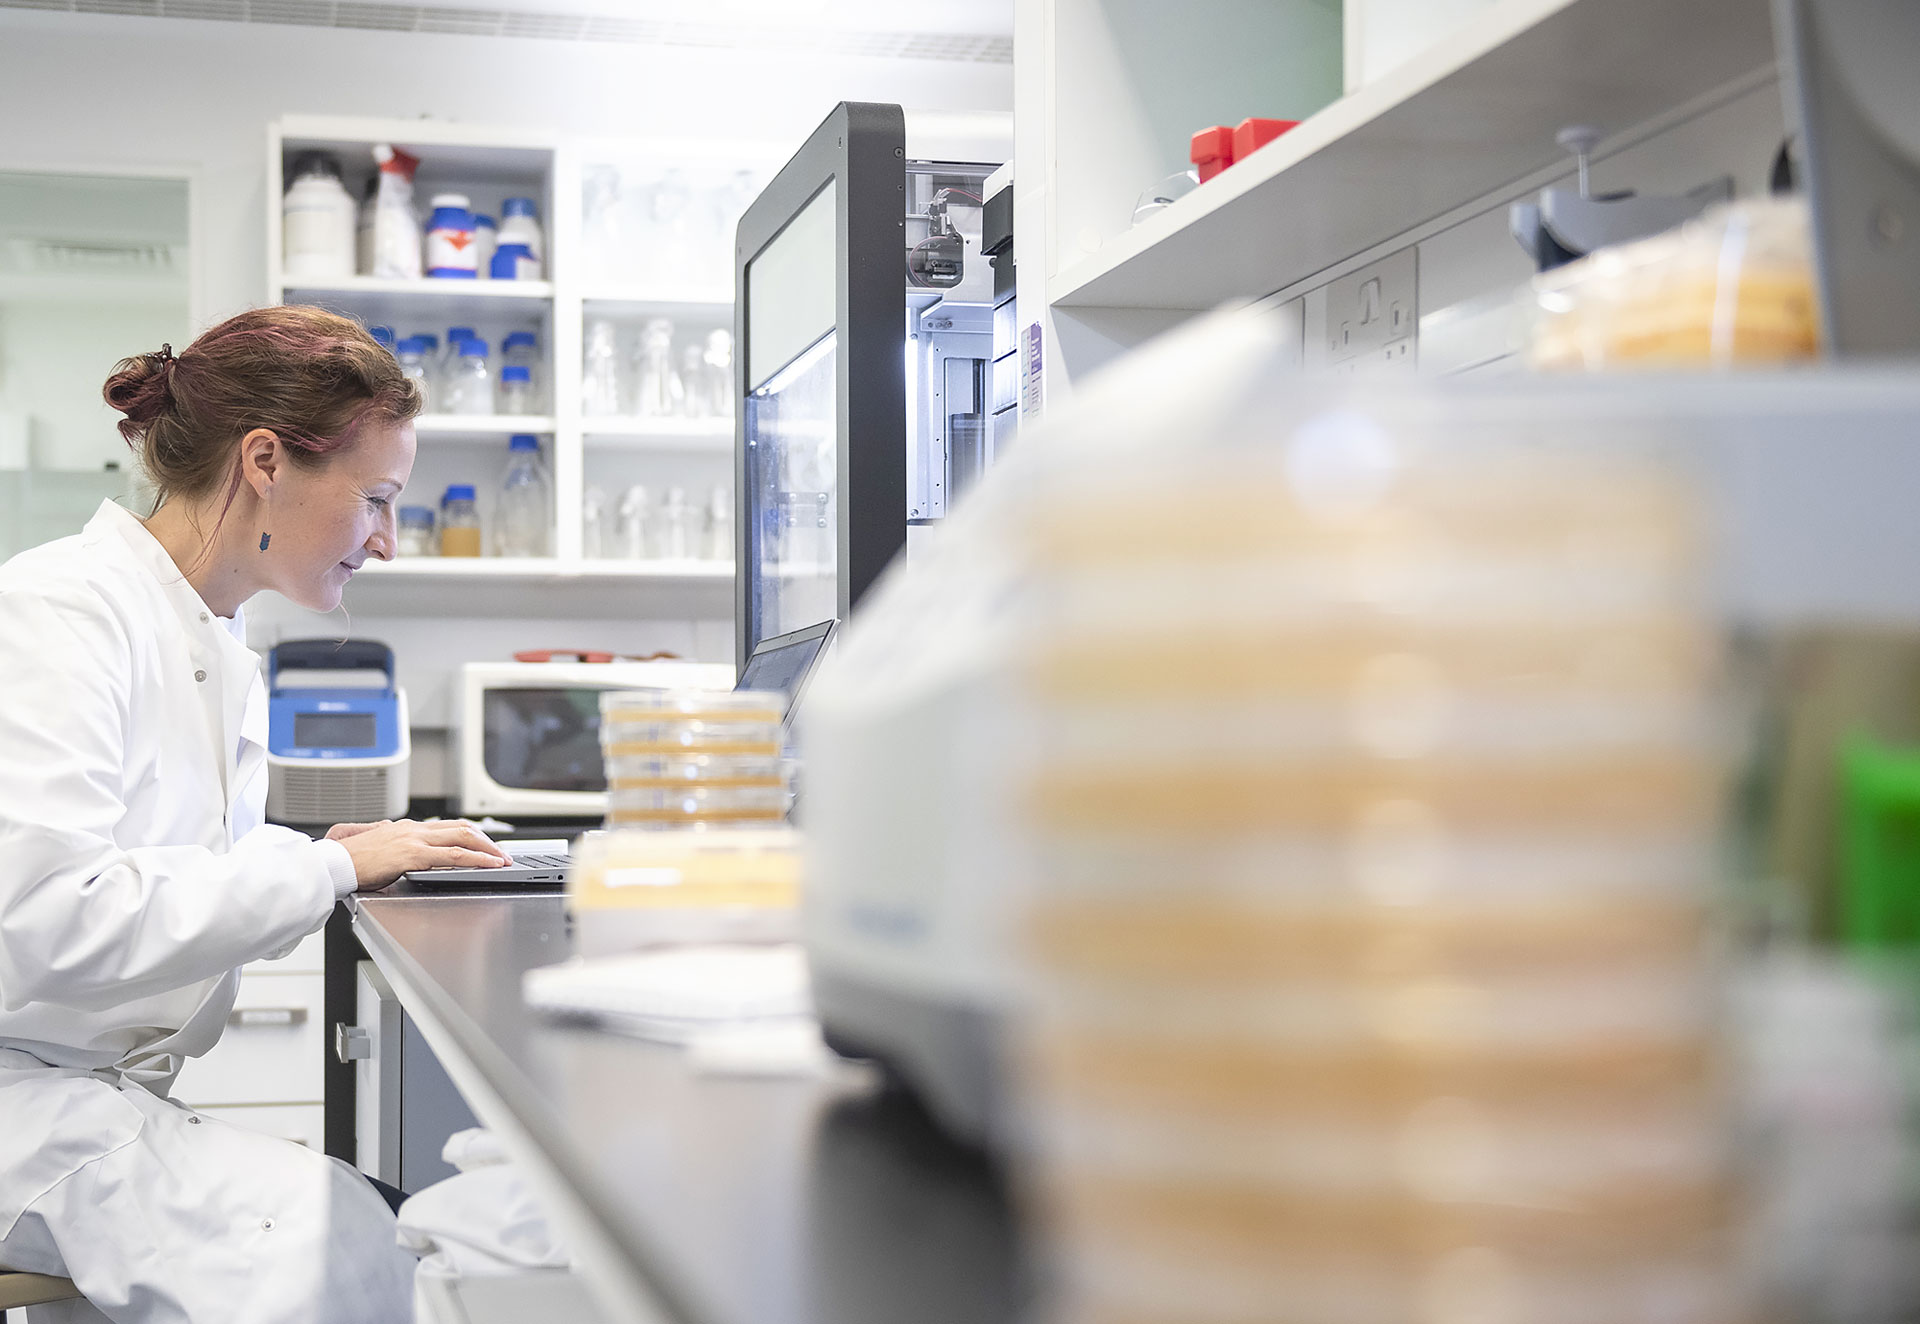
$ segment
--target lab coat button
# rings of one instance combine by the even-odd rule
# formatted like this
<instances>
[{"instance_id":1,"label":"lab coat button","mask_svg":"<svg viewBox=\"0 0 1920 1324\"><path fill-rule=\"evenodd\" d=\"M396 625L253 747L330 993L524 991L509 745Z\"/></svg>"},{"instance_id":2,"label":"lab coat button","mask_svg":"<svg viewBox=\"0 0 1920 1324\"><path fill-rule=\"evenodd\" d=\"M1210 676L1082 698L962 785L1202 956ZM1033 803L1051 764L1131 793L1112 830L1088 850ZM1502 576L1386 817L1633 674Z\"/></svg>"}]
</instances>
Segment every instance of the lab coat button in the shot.
<instances>
[{"instance_id":1,"label":"lab coat button","mask_svg":"<svg viewBox=\"0 0 1920 1324\"><path fill-rule=\"evenodd\" d=\"M196 1125L200 1124L202 1119L200 1117L190 1115L188 1119L187 1118L189 1124Z\"/></svg>"},{"instance_id":2,"label":"lab coat button","mask_svg":"<svg viewBox=\"0 0 1920 1324\"><path fill-rule=\"evenodd\" d=\"M274 1220L270 1217L263 1219L262 1226L263 1230L270 1231L275 1227Z\"/></svg>"},{"instance_id":3,"label":"lab coat button","mask_svg":"<svg viewBox=\"0 0 1920 1324\"><path fill-rule=\"evenodd\" d=\"M208 673L203 669L197 669L194 674L196 682L205 682Z\"/></svg>"}]
</instances>

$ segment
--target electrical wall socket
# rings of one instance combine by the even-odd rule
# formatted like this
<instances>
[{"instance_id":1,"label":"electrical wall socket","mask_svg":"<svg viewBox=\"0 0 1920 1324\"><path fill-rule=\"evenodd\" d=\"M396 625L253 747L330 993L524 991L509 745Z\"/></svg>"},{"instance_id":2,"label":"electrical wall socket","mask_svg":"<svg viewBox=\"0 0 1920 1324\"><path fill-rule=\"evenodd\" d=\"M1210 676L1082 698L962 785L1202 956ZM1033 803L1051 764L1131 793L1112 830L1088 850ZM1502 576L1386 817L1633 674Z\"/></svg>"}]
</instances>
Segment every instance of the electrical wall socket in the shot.
<instances>
[{"instance_id":1,"label":"electrical wall socket","mask_svg":"<svg viewBox=\"0 0 1920 1324\"><path fill-rule=\"evenodd\" d=\"M1354 370L1364 366L1411 367L1417 362L1418 315L1417 300L1417 249L1411 246L1336 280L1325 287L1325 365L1336 370Z\"/></svg>"}]
</instances>

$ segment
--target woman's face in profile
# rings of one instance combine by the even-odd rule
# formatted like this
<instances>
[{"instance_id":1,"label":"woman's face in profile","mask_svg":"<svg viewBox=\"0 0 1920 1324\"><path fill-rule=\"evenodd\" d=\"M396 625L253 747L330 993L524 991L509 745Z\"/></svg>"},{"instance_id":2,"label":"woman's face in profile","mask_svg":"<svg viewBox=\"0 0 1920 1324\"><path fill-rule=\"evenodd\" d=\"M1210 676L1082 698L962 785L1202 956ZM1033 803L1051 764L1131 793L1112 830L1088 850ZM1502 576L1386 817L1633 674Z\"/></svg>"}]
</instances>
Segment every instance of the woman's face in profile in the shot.
<instances>
[{"instance_id":1,"label":"woman's face in profile","mask_svg":"<svg viewBox=\"0 0 1920 1324\"><path fill-rule=\"evenodd\" d=\"M396 547L395 506L414 464L416 441L411 421L368 425L357 441L316 468L290 467L285 480L275 491L264 532L271 536L268 548L269 586L293 602L316 611L330 611L339 605L347 581L368 557L391 561Z\"/></svg>"}]
</instances>

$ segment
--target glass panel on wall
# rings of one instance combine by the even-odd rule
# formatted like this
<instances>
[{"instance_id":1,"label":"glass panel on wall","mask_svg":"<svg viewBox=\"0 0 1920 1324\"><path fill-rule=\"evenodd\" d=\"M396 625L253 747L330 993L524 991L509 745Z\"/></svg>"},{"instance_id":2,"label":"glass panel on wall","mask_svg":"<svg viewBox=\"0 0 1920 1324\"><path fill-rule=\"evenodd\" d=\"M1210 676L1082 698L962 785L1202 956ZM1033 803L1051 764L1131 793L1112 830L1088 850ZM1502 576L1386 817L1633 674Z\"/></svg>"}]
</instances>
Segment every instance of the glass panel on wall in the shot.
<instances>
[{"instance_id":1,"label":"glass panel on wall","mask_svg":"<svg viewBox=\"0 0 1920 1324\"><path fill-rule=\"evenodd\" d=\"M0 557L79 530L104 498L117 499L146 513L130 452L114 427L119 417L101 398L101 387L118 359L169 343L179 350L191 339L188 276L188 185L182 180L0 172Z\"/></svg>"}]
</instances>

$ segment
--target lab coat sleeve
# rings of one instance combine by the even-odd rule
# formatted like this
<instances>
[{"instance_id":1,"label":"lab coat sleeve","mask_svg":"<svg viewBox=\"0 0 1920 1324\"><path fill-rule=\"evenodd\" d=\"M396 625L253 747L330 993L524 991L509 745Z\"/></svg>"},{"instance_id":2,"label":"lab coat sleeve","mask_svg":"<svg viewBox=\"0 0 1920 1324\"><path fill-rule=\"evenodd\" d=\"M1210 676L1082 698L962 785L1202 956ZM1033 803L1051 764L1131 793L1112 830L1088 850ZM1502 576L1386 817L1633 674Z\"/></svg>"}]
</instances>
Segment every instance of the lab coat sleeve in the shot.
<instances>
[{"instance_id":1,"label":"lab coat sleeve","mask_svg":"<svg viewBox=\"0 0 1920 1324\"><path fill-rule=\"evenodd\" d=\"M319 929L334 906L339 851L286 831L250 832L225 853L201 844L118 845L114 833L126 810L121 791L131 722L163 718L131 713L131 642L110 609L81 595L15 590L0 595L0 1003L10 1010L37 1000L92 1011L214 977Z\"/></svg>"}]
</instances>

